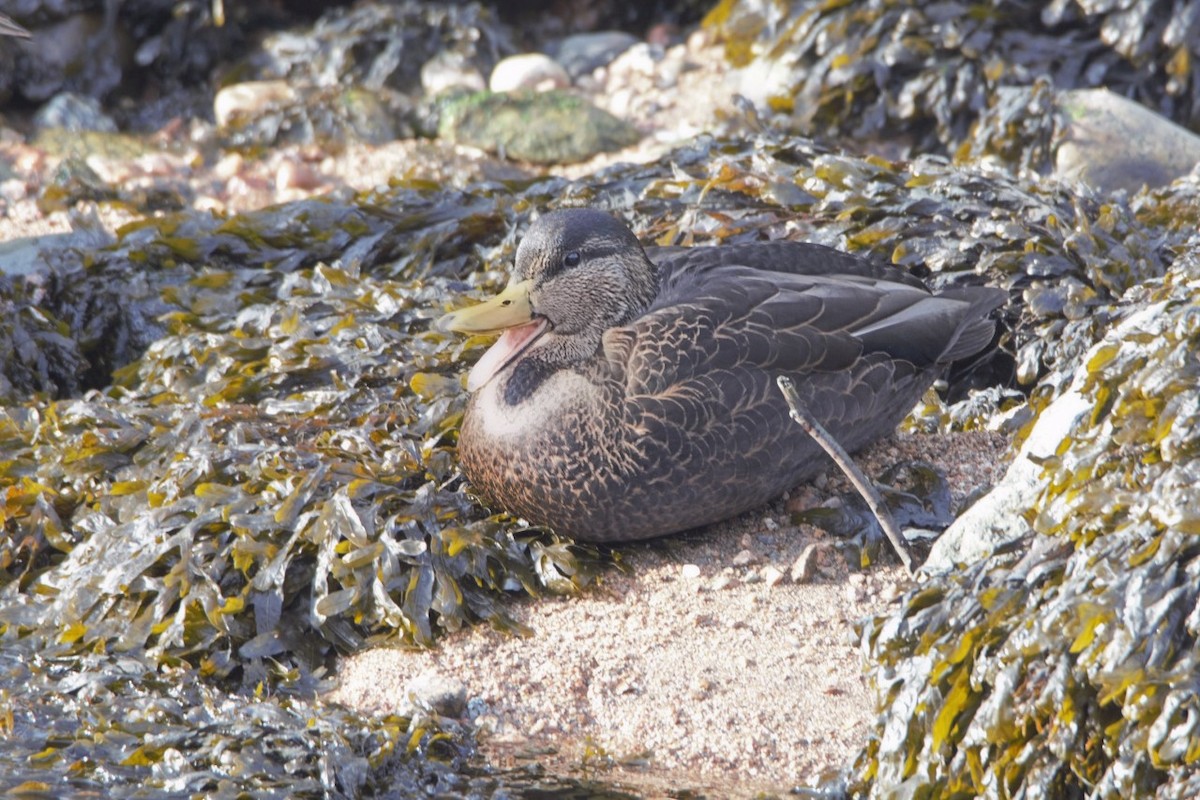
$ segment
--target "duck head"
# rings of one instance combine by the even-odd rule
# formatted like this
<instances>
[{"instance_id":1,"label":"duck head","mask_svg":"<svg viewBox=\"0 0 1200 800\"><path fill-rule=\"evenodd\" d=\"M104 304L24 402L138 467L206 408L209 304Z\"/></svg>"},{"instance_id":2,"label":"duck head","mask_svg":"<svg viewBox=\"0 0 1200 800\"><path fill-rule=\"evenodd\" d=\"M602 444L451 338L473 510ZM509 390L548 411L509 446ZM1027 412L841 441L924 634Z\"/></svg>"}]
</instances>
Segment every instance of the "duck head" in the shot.
<instances>
[{"instance_id":1,"label":"duck head","mask_svg":"<svg viewBox=\"0 0 1200 800\"><path fill-rule=\"evenodd\" d=\"M447 314L437 323L440 328L466 333L503 332L501 337L470 371L467 389L473 393L509 365L523 357L536 357L550 368L562 368L594 356L607 329L628 323L647 309L658 292L657 271L630 230L611 215L594 209L566 209L546 213L533 223L518 248L509 284L500 294L480 304Z\"/></svg>"}]
</instances>

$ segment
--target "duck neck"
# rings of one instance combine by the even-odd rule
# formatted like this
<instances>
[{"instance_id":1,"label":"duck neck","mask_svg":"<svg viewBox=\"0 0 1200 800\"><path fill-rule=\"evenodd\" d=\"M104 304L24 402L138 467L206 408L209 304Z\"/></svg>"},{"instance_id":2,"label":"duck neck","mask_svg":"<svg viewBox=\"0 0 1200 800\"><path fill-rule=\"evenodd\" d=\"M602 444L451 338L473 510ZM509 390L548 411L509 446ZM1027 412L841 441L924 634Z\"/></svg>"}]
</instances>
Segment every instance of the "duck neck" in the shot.
<instances>
[{"instance_id":1,"label":"duck neck","mask_svg":"<svg viewBox=\"0 0 1200 800\"><path fill-rule=\"evenodd\" d=\"M640 260L639 269L630 271L630 283L629 302L622 319L615 322L611 327L628 324L644 314L650 307L659 294L660 289L659 268L651 262L639 245L636 256Z\"/></svg>"},{"instance_id":2,"label":"duck neck","mask_svg":"<svg viewBox=\"0 0 1200 800\"><path fill-rule=\"evenodd\" d=\"M602 331L592 335L582 333L566 336L548 332L537 347L516 362L506 379L502 391L505 402L511 406L518 405L531 397L542 384L556 372L582 364L592 358L599 349Z\"/></svg>"}]
</instances>

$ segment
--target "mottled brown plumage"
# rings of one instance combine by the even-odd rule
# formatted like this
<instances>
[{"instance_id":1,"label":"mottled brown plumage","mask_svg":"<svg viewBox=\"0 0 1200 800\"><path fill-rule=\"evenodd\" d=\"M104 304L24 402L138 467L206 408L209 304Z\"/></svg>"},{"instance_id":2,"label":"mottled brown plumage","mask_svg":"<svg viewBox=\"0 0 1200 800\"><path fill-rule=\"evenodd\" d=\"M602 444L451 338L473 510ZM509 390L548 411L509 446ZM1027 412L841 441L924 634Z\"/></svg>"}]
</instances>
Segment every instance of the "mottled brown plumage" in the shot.
<instances>
[{"instance_id":1,"label":"mottled brown plumage","mask_svg":"<svg viewBox=\"0 0 1200 800\"><path fill-rule=\"evenodd\" d=\"M533 224L518 249L510 286L492 301L448 315L442 325L460 331L506 330L473 370L468 385L472 392L458 442L461 467L476 491L508 511L578 539L608 542L651 537L714 522L763 504L821 469L828 463L817 445L792 422L774 378L791 374L808 409L851 452L893 431L948 362L982 351L995 329L986 315L1006 298L1001 289L971 288L931 294L914 277L820 245L780 242L698 248L643 248L623 224L599 210L575 209L547 213Z\"/></svg>"}]
</instances>

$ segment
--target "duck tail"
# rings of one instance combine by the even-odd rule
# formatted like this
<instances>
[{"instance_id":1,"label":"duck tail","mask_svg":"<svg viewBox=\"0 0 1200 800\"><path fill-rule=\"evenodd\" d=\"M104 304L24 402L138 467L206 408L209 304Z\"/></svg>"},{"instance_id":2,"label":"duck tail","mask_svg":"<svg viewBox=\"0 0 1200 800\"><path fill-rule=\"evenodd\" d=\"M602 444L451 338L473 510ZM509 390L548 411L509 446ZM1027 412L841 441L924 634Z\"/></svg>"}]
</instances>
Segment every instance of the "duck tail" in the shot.
<instances>
[{"instance_id":1,"label":"duck tail","mask_svg":"<svg viewBox=\"0 0 1200 800\"><path fill-rule=\"evenodd\" d=\"M951 363L977 354L990 344L995 334L995 322L988 317L992 311L1004 305L1008 299L1008 293L1003 289L992 287L962 287L947 289L938 293L938 296L962 301L970 305L962 314L960 324L938 359L938 363Z\"/></svg>"}]
</instances>

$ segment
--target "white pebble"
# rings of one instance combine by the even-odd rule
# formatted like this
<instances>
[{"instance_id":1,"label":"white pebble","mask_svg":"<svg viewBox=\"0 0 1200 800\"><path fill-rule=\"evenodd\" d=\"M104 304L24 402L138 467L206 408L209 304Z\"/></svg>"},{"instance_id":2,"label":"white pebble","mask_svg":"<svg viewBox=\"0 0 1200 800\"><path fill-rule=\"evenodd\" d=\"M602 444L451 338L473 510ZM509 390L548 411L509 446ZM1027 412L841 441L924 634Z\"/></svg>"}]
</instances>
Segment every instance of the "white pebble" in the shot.
<instances>
[{"instance_id":1,"label":"white pebble","mask_svg":"<svg viewBox=\"0 0 1200 800\"><path fill-rule=\"evenodd\" d=\"M773 587L779 584L784 579L784 573L773 565L768 565L762 569L762 578L768 587Z\"/></svg>"},{"instance_id":2,"label":"white pebble","mask_svg":"<svg viewBox=\"0 0 1200 800\"><path fill-rule=\"evenodd\" d=\"M489 82L489 88L494 92L508 92L521 89L534 89L538 91L545 91L556 88L563 88L570 85L569 77L563 68L551 58L541 53L529 53L512 56L501 60L493 70Z\"/></svg>"}]
</instances>

